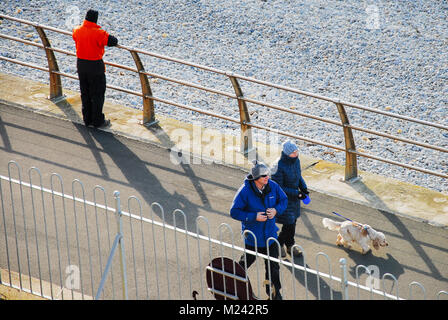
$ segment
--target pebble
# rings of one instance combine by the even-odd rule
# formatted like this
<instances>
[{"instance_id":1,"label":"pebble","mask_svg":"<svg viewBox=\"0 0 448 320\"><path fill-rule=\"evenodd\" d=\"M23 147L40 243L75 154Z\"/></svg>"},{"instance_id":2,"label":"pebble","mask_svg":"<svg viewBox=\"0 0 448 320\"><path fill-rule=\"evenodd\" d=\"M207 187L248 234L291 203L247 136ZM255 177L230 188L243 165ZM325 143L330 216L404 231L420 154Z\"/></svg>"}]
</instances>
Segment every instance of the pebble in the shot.
<instances>
[{"instance_id":1,"label":"pebble","mask_svg":"<svg viewBox=\"0 0 448 320\"><path fill-rule=\"evenodd\" d=\"M120 44L295 88L306 91L448 126L448 26L446 2L433 0L366 2L353 0L337 1L218 0L165 0L131 1L105 0L56 1L44 0L17 0L8 2L1 8L4 14L67 30L73 21L82 21L87 10L94 7L100 11L98 24L118 38ZM355 131L356 146L367 153L436 171L448 172L445 153L382 138L370 139ZM343 146L343 137L341 128L298 116L282 114L274 109L248 104L250 112L256 111L252 121L301 136ZM351 124L443 147L448 149L448 134L446 130L432 129L346 107ZM236 101L206 93L198 100L200 91L153 78L150 82L154 96L238 118L238 105ZM245 96L296 110L339 121L337 109L328 103L240 81ZM152 72L232 93L233 89L228 78L140 55L146 70ZM444 192L448 192L448 180L359 157L359 168ZM200 121L206 126L237 134L238 126L197 114L192 118L189 111L157 103L155 112L184 121ZM36 64L46 64L42 50L0 39L0 55ZM302 153L344 165L345 153L298 141ZM108 66L108 82L136 91L140 90L139 78L129 72L121 73ZM41 81L49 81L42 72L0 61L2 71ZM141 108L141 98L108 90L106 98L133 108ZM105 60L134 67L131 56L122 50L107 48ZM32 27L20 27L2 19L0 32L23 37L35 32ZM74 52L72 38L51 32L49 36L53 46ZM56 54L61 71L73 73L74 58ZM64 87L79 91L79 83L64 78Z\"/></svg>"}]
</instances>

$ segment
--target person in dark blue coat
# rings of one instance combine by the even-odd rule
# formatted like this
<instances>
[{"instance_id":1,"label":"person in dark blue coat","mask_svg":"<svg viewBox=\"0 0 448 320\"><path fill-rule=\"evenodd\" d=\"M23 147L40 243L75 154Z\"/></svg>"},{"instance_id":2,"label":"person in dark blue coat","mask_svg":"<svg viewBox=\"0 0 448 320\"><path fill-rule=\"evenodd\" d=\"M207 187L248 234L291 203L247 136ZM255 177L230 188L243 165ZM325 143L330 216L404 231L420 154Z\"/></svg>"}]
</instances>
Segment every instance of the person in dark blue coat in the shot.
<instances>
[{"instance_id":1,"label":"person in dark blue coat","mask_svg":"<svg viewBox=\"0 0 448 320\"><path fill-rule=\"evenodd\" d=\"M298 248L294 246L294 251L291 255L291 249L295 242L294 239L296 224L296 222L300 215L300 200L304 200L309 193L306 184L301 174L301 170L300 161L298 157L298 148L292 141L288 140L283 145L282 153L278 162L274 165L272 179L277 182L286 194L288 198L288 206L282 215L277 218L277 223L282 224L283 225L280 233L278 237L278 240L281 246L281 254L282 258L286 257L286 253L290 254L292 257L301 255L302 254ZM287 248L285 253L284 245Z\"/></svg>"},{"instance_id":2,"label":"person in dark blue coat","mask_svg":"<svg viewBox=\"0 0 448 320\"><path fill-rule=\"evenodd\" d=\"M276 258L279 256L278 244L272 239L267 243L269 238L277 239L278 228L275 222L277 217L282 215L287 206L287 196L276 182L270 180L270 169L264 164L260 162L256 162L244 182L235 195L230 211L231 217L242 222L242 231L245 237L245 246L247 250L255 251ZM279 263L265 260L265 280L271 279L275 290L271 293L271 285L266 285L266 292L272 299L282 299L280 291L281 287L279 273ZM255 260L257 256L250 254L243 254L239 262L243 268L249 268Z\"/></svg>"}]
</instances>

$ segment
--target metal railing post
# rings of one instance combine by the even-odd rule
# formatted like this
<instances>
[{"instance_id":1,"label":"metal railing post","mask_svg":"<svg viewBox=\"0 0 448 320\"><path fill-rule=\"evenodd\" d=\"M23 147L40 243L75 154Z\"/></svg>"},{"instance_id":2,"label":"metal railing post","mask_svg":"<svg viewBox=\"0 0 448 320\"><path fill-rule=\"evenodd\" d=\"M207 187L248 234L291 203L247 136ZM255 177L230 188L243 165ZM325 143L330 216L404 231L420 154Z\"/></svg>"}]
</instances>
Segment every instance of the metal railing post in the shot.
<instances>
[{"instance_id":1,"label":"metal railing post","mask_svg":"<svg viewBox=\"0 0 448 320\"><path fill-rule=\"evenodd\" d=\"M248 155L254 148L252 142L252 136L251 127L247 124L250 124L250 118L248 110L246 103L243 99L243 93L239 84L235 76L233 76L231 72L227 72L226 74L229 78L231 82L235 92L238 102L240 118L241 130L241 151L244 155Z\"/></svg>"},{"instance_id":2,"label":"metal railing post","mask_svg":"<svg viewBox=\"0 0 448 320\"><path fill-rule=\"evenodd\" d=\"M386 299L387 296L386 295L385 281L386 277L389 277L393 279L394 283L392 286L391 291L394 285L396 288L396 297L394 297L398 300L400 299L399 294L399 289L398 282L397 278L393 275L389 273L385 273L382 277L382 282L384 299Z\"/></svg>"},{"instance_id":3,"label":"metal railing post","mask_svg":"<svg viewBox=\"0 0 448 320\"><path fill-rule=\"evenodd\" d=\"M439 299L440 301L440 296L444 294L444 295L448 295L448 291L447 291L441 290L443 291L439 291L436 296L438 301Z\"/></svg>"},{"instance_id":4,"label":"metal railing post","mask_svg":"<svg viewBox=\"0 0 448 320\"><path fill-rule=\"evenodd\" d=\"M110 272L112 265L114 255L118 245L121 241L122 240L122 236L121 234L117 234L114 241L107 261L106 266L101 279L97 292L95 296L95 300L99 300L101 293L103 292L108 273Z\"/></svg>"},{"instance_id":5,"label":"metal railing post","mask_svg":"<svg viewBox=\"0 0 448 320\"><path fill-rule=\"evenodd\" d=\"M318 261L319 256L321 256L325 257L328 263L329 269L329 276L330 282L332 279L332 271L330 259L327 254L326 254L322 252L318 252L316 255L316 269L317 289L317 296L318 300L321 300L320 287L320 278L319 265ZM330 300L333 300L333 290L331 287L331 285L329 285L330 296Z\"/></svg>"},{"instance_id":6,"label":"metal railing post","mask_svg":"<svg viewBox=\"0 0 448 320\"><path fill-rule=\"evenodd\" d=\"M341 258L339 261L341 269L341 289L343 300L349 300L348 295L348 290L347 271L347 263L345 258Z\"/></svg>"},{"instance_id":7,"label":"metal railing post","mask_svg":"<svg viewBox=\"0 0 448 320\"><path fill-rule=\"evenodd\" d=\"M336 104L341 121L343 128L345 144L346 155L345 166L345 181L350 181L358 178L357 155L353 153L356 149L355 143L352 131L349 125L349 121L344 107L342 103L338 102L334 104Z\"/></svg>"},{"instance_id":8,"label":"metal railing post","mask_svg":"<svg viewBox=\"0 0 448 320\"><path fill-rule=\"evenodd\" d=\"M140 80L142 90L143 98L143 124L146 126L150 126L159 122L155 118L154 105L154 101L149 97L152 97L152 91L146 74L144 68L143 64L137 52L133 50L129 50L133 58L137 68Z\"/></svg>"},{"instance_id":9,"label":"metal railing post","mask_svg":"<svg viewBox=\"0 0 448 320\"><path fill-rule=\"evenodd\" d=\"M55 102L62 100L64 98L62 90L61 76L54 72L59 72L58 64L55 56L53 50L51 50L51 44L42 27L36 25L35 27L39 35L44 47L47 59L49 69L50 83L50 92L49 99Z\"/></svg>"},{"instance_id":10,"label":"metal railing post","mask_svg":"<svg viewBox=\"0 0 448 320\"><path fill-rule=\"evenodd\" d=\"M123 298L124 300L128 300L127 284L126 267L125 254L125 250L123 244L123 237L120 237L119 241L120 251L119 250L120 258L120 265L122 280ZM116 204L117 222L117 232L119 235L123 235L122 230L122 215L120 197L120 192L115 190L114 195L114 196Z\"/></svg>"},{"instance_id":11,"label":"metal railing post","mask_svg":"<svg viewBox=\"0 0 448 320\"><path fill-rule=\"evenodd\" d=\"M409 284L409 300L412 300L412 286L416 286L420 287L421 290L423 294L423 300L426 300L426 291L422 284L421 284L418 282L414 281Z\"/></svg>"}]
</instances>

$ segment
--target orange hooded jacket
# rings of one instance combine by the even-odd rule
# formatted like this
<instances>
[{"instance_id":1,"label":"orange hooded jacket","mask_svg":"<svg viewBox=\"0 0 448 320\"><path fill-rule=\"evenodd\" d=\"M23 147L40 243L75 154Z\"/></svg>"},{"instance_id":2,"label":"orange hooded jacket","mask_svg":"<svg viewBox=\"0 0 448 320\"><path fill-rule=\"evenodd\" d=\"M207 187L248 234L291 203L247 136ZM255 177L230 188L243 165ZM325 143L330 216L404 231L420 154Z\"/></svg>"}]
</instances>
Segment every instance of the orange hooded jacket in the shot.
<instances>
[{"instance_id":1,"label":"orange hooded jacket","mask_svg":"<svg viewBox=\"0 0 448 320\"><path fill-rule=\"evenodd\" d=\"M87 60L102 60L105 50L104 49L108 42L109 34L104 30L102 30L100 26L95 23L85 20L84 20L83 24L73 29L72 37L75 42L76 46L76 52L77 58Z\"/></svg>"}]
</instances>

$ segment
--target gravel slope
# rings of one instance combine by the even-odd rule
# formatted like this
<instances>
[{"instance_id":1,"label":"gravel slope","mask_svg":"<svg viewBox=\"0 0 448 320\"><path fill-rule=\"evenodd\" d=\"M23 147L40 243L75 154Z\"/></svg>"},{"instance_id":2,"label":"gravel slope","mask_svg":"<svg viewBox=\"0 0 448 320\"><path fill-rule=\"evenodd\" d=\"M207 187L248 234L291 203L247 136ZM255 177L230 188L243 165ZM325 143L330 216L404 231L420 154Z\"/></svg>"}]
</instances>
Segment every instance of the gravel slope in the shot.
<instances>
[{"instance_id":1,"label":"gravel slope","mask_svg":"<svg viewBox=\"0 0 448 320\"><path fill-rule=\"evenodd\" d=\"M166 1L50 1L2 0L2 13L67 30L77 20L81 22L87 9L93 7L100 11L99 24L118 38L121 44L260 79L416 118L448 125L448 1L275 1L271 0L223 1L214 0ZM448 172L448 157L444 153L355 132L358 150L389 159L441 172ZM343 137L340 128L297 116L281 114L271 109L249 104L253 122L267 125L313 139L343 146ZM351 123L371 129L448 148L448 131L431 129L352 109L347 109ZM198 96L198 90L188 89L156 79L151 79L152 90L155 96L198 107L221 114L238 117L236 101L209 94ZM334 105L243 82L242 86L245 96L269 102L331 119L340 119ZM179 78L232 93L232 89L227 78L151 58L142 57L146 70L167 76ZM361 158L359 162L360 169L375 172L448 193L447 180ZM156 111L179 119L200 122L205 126L217 127L238 135L238 126L156 102ZM25 47L0 38L0 55L45 65L42 53L36 48ZM343 164L345 153L299 141L301 152ZM108 67L108 83L140 91L139 82L135 75ZM46 74L0 61L1 71L17 74L48 82ZM32 28L16 27L2 20L0 31L38 42L37 34ZM130 107L140 108L142 99L108 90L107 98L117 100ZM114 48L107 50L106 60L134 66L128 53ZM53 46L73 51L75 46L69 37L49 33ZM57 55L60 68L65 72L76 73L74 58ZM256 139L275 140L274 136L254 129ZM64 80L64 86L79 89L76 81Z\"/></svg>"}]
</instances>

